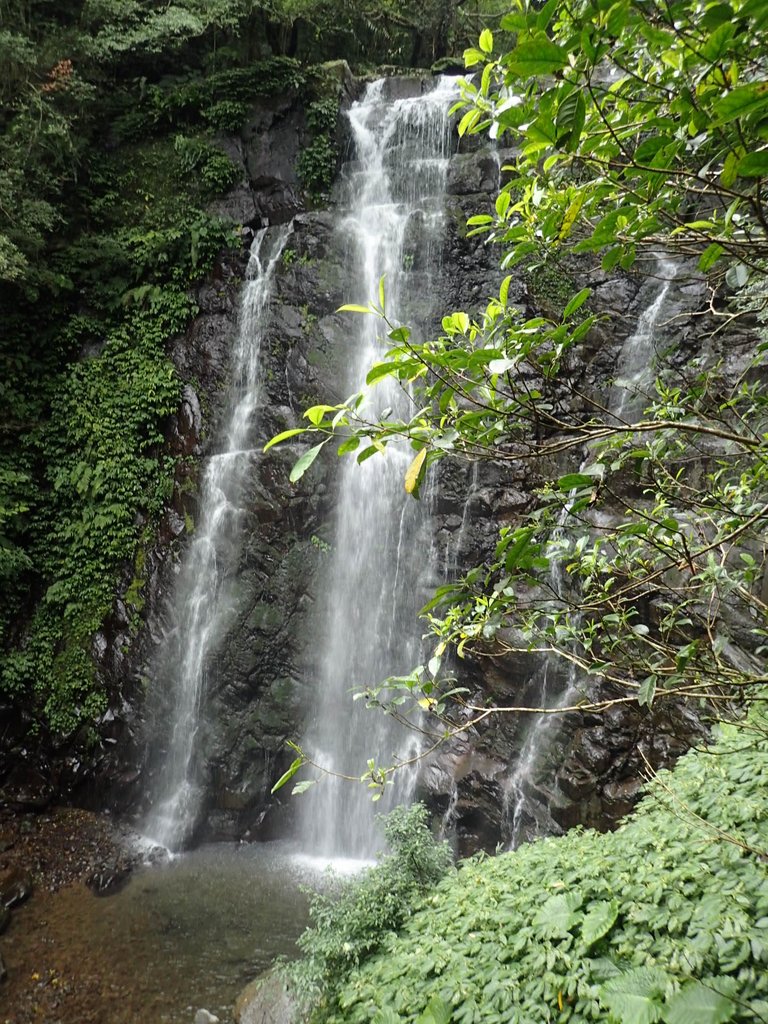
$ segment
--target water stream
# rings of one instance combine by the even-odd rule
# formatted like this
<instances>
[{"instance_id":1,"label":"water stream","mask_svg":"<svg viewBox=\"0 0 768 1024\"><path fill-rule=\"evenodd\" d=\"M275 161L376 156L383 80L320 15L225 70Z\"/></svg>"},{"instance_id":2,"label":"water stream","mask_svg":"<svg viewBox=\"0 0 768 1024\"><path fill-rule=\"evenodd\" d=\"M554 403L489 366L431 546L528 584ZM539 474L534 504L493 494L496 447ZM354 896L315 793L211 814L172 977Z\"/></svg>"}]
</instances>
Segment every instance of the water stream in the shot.
<instances>
[{"instance_id":1,"label":"water stream","mask_svg":"<svg viewBox=\"0 0 768 1024\"><path fill-rule=\"evenodd\" d=\"M171 705L165 729L159 728L158 772L153 784L151 809L143 830L150 840L173 851L182 849L196 826L204 795L196 744L210 658L227 631L232 608L228 584L238 564L243 537L243 489L252 465L251 437L260 401L260 350L269 303L274 270L290 231L290 226L259 231L252 246L242 298L226 411L217 449L205 458L200 489L198 524L179 576L170 613L173 620L158 657L154 691L149 697L157 718L165 718L165 708Z\"/></svg>"},{"instance_id":2,"label":"water stream","mask_svg":"<svg viewBox=\"0 0 768 1024\"><path fill-rule=\"evenodd\" d=\"M404 491L404 476L415 453L408 444L389 443L384 456L379 454L358 465L350 458L342 469L328 582L326 614L321 626L323 649L318 675L315 717L304 744L325 770L360 777L370 757L383 766L406 761L418 751L418 735L400 727L392 719L352 701L351 692L410 671L420 660L420 629L416 614L438 569L429 526L429 494L417 504ZM432 312L430 278L437 272L444 224L444 195L450 149L449 107L457 92L453 80L441 79L429 91L407 98L393 96L391 81L375 81L348 113L355 150L344 185L338 234L346 240L349 301L361 304L377 298L383 276L389 318L403 317L415 271L421 287L417 299L419 321L428 323ZM366 787L326 776L302 801L304 846L321 854L369 857L377 846L373 814L410 798L415 771L402 769L377 806ZM357 391L363 384L366 371L383 353L384 324L372 316L357 316L349 321L354 353L346 391ZM387 408L407 415L410 398L396 383L386 378L369 391L362 413L374 416Z\"/></svg>"},{"instance_id":3,"label":"water stream","mask_svg":"<svg viewBox=\"0 0 768 1024\"><path fill-rule=\"evenodd\" d=\"M612 415L622 422L635 422L652 399L650 392L654 377L654 362L658 330L668 293L677 271L677 265L662 258L658 264L655 282L649 286L649 303L639 316L635 331L624 342L617 359L617 374L610 393L608 405ZM559 831L545 803L535 797L536 782L544 761L557 737L561 715L549 713L532 716L515 766L504 784L504 811L510 848L515 849L522 841ZM573 663L568 664L564 683L553 687L559 660L555 655L545 657L540 673L539 707L562 709L577 703L584 689L581 674ZM550 586L557 600L565 600L567 583L561 562L553 559L550 574ZM553 537L554 542L566 531L571 500L564 507ZM588 457L580 467L581 471L592 458Z\"/></svg>"},{"instance_id":4,"label":"water stream","mask_svg":"<svg viewBox=\"0 0 768 1024\"><path fill-rule=\"evenodd\" d=\"M651 391L655 376L653 364L656 354L656 333L670 287L675 278L678 268L677 263L661 258L658 263L656 274L657 281L651 282L652 300L640 315L636 329L623 345L617 361L617 374L611 390L608 407L617 419L631 422L638 419L644 409L653 399Z\"/></svg>"}]
</instances>

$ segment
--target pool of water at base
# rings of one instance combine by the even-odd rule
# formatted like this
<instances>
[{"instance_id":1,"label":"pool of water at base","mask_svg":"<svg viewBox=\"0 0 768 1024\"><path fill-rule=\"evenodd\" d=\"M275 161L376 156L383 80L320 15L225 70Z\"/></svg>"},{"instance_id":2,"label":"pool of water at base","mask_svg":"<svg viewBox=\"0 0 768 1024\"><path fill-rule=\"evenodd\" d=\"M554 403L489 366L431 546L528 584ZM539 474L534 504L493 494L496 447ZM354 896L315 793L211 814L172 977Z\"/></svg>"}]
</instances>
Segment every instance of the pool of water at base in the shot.
<instances>
[{"instance_id":1,"label":"pool of water at base","mask_svg":"<svg viewBox=\"0 0 768 1024\"><path fill-rule=\"evenodd\" d=\"M241 988L271 965L275 955L295 956L295 941L307 922L307 889L323 886L327 862L296 855L287 843L261 844L205 846L162 863L137 868L121 892L98 899L83 889L62 893L56 912L45 921L53 942L58 932L68 925L66 941L73 946L72 954L81 958L84 972L99 976L99 987L114 993L108 1024L145 1021L155 1024L192 1024L197 1009L203 1008L230 1022L232 1006ZM362 864L338 864L338 874L359 869Z\"/></svg>"}]
</instances>

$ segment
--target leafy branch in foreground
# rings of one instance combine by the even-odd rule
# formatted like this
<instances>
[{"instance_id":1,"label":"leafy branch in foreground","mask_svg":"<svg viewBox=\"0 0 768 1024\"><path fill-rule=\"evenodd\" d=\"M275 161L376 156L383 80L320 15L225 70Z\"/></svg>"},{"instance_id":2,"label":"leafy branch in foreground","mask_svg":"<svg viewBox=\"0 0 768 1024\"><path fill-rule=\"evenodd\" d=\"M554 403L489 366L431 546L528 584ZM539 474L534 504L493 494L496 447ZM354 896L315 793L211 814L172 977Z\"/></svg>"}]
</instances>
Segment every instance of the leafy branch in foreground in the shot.
<instances>
[{"instance_id":1,"label":"leafy branch in foreground","mask_svg":"<svg viewBox=\"0 0 768 1024\"><path fill-rule=\"evenodd\" d=\"M653 380L641 385L626 407L614 400L619 383L588 387L583 375L600 321L589 286L570 296L559 316L513 307L509 276L483 312L446 315L439 335L422 344L384 312L384 303L349 308L384 318L384 355L367 373L366 390L335 406L318 405L304 413L310 424L282 435L296 437L306 429L316 442L294 467L295 480L330 442L361 461L407 443L415 452L403 488L417 498L424 479L445 457L527 466L536 500L528 513L502 527L496 548L483 563L439 589L423 611L434 642L430 667L366 693L369 700L404 718L412 705L437 714L431 736L449 735L453 719L439 692L453 687L447 655L481 657L530 652L559 656L575 667L580 682L569 707L597 708L621 701L650 706L663 698L709 703L727 711L765 697L768 614L765 531L768 520L768 395L764 368L768 225L765 209L768 168L768 13L753 0L730 3L583 0L569 5L553 0L542 8L517 0L501 27L517 35L513 49L496 55L490 31L464 56L475 76L463 82L459 134L487 132L516 153L492 213L471 217L470 227L502 245L502 265L526 276L555 255L593 272L656 271L659 259L676 261L675 287L707 282L710 304L697 312L697 357L657 359ZM396 380L408 395L408 416L369 419L364 395L385 377ZM463 705L473 722L509 708Z\"/></svg>"}]
</instances>

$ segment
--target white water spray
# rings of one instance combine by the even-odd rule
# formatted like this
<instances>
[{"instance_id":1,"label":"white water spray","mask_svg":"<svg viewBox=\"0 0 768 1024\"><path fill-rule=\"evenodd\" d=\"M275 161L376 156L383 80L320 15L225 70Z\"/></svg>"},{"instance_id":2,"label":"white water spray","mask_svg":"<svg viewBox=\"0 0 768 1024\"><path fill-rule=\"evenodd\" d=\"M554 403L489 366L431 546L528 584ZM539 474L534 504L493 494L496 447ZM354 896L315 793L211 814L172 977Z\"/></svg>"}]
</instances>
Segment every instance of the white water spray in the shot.
<instances>
[{"instance_id":1,"label":"white water spray","mask_svg":"<svg viewBox=\"0 0 768 1024\"><path fill-rule=\"evenodd\" d=\"M157 660L156 686L171 692L154 694L154 706L170 706L170 721L165 726L164 754L152 792L152 805L143 830L149 839L173 852L182 848L192 835L203 803L197 739L210 659L229 629L232 606L229 583L239 561L243 528L243 490L254 459L249 445L260 401L260 352L275 268L291 229L287 227L259 231L252 246L242 298L227 409L217 453L206 456L201 481L198 525L183 564L174 595L172 623Z\"/></svg>"},{"instance_id":2,"label":"white water spray","mask_svg":"<svg viewBox=\"0 0 768 1024\"><path fill-rule=\"evenodd\" d=\"M404 478L414 452L409 445L390 442L384 455L378 454L358 466L351 458L342 470L328 584L315 717L303 744L315 761L329 771L360 777L371 757L382 767L406 761L418 752L418 737L381 712L368 710L350 694L411 670L421 659L420 627L416 617L436 570L428 516L428 494L418 504L404 492ZM388 316L403 316L411 270L417 269L419 283L428 282L437 265L442 244L444 194L450 143L448 110L457 93L453 81L443 79L430 91L412 98L392 99L389 81L373 82L349 113L356 154L347 182L339 231L346 240L350 300L361 303L378 297L379 280L384 277ZM379 804L373 804L366 786L326 776L302 799L303 846L310 854L367 858L378 847L373 820L376 811L410 799L415 778L414 770L401 769ZM372 316L359 316L349 321L356 353L347 385L350 392L362 387L366 371L383 352L384 325ZM409 396L388 377L370 390L364 408L373 416L387 407L408 416ZM430 320L432 288L417 296L418 318L424 323Z\"/></svg>"}]
</instances>

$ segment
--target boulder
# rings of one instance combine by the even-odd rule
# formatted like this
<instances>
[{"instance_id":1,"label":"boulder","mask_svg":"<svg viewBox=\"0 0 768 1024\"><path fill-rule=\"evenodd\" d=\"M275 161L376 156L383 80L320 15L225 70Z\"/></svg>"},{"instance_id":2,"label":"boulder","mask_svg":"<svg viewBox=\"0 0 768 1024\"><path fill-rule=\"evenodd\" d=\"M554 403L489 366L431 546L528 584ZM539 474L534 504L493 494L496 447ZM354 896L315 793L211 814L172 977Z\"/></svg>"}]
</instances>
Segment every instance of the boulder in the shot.
<instances>
[{"instance_id":1,"label":"boulder","mask_svg":"<svg viewBox=\"0 0 768 1024\"><path fill-rule=\"evenodd\" d=\"M236 1024L297 1024L300 1018L297 1008L287 990L283 980L277 972L272 970L249 984L240 994L233 1009L233 1016Z\"/></svg>"}]
</instances>

